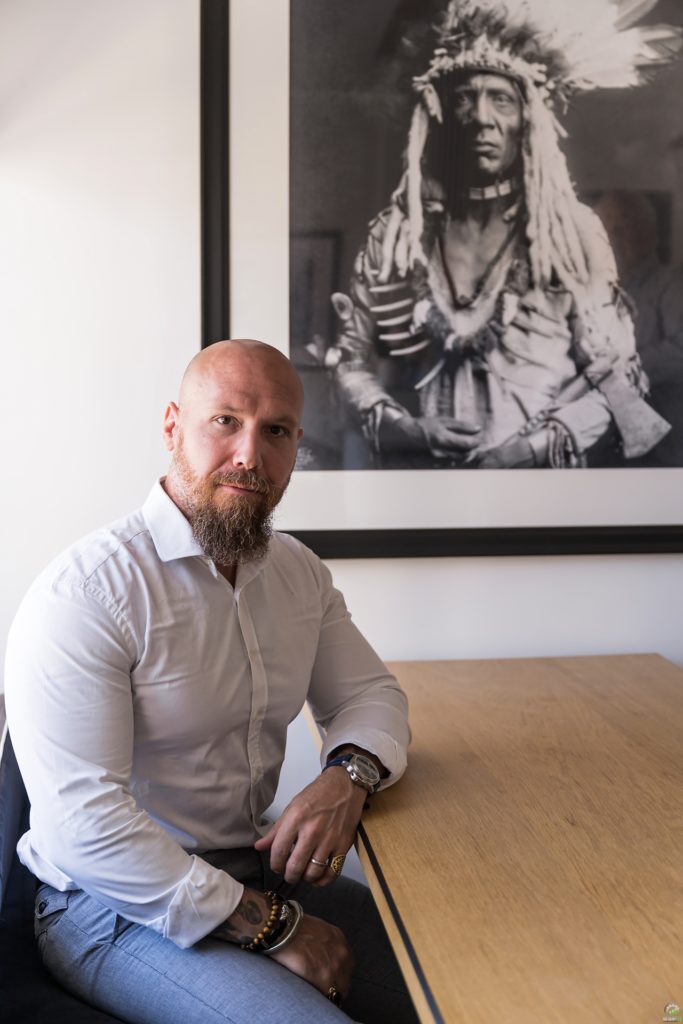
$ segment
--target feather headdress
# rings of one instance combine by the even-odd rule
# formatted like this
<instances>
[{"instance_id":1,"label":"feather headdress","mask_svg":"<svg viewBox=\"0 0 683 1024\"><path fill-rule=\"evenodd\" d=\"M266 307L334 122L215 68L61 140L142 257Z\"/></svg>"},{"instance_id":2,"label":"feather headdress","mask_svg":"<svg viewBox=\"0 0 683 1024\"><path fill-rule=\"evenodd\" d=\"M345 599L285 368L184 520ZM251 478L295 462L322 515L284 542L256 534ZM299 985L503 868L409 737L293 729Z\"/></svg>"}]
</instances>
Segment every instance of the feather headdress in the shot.
<instances>
[{"instance_id":1,"label":"feather headdress","mask_svg":"<svg viewBox=\"0 0 683 1024\"><path fill-rule=\"evenodd\" d=\"M561 97L566 100L574 93L599 88L620 88L640 84L649 69L670 60L680 46L680 31L668 25L640 26L635 25L654 8L658 0L529 0L451 0L437 31L437 45L427 71L414 79L414 88L431 103L434 81L453 71L479 69L507 74L528 85L533 85L546 101Z\"/></svg>"},{"instance_id":2,"label":"feather headdress","mask_svg":"<svg viewBox=\"0 0 683 1024\"><path fill-rule=\"evenodd\" d=\"M502 74L517 80L523 97L525 130L523 153L526 226L530 268L534 283L546 288L554 275L571 290L588 285L591 275L590 241L582 230L579 205L558 140L566 134L553 113L558 100L564 103L577 92L603 88L624 88L646 81L648 70L667 62L681 49L681 30L670 25L636 26L655 6L658 0L451 0L436 28L436 45L427 70L412 81L419 98L412 117L406 157L406 172L394 196L394 221L402 220L406 208L408 250L403 264L428 264L423 248L422 162L431 122L443 123L441 80L454 73L478 71ZM391 260L388 241L383 263L387 271Z\"/></svg>"}]
</instances>

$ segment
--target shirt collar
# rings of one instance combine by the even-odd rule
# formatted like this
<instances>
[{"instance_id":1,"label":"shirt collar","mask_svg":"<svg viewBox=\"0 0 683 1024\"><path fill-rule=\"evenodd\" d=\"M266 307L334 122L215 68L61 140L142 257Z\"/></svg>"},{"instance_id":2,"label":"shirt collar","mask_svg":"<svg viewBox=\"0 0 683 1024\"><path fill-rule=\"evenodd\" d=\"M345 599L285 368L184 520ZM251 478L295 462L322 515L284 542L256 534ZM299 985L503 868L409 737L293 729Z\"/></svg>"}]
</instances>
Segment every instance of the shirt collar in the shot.
<instances>
[{"instance_id":1,"label":"shirt collar","mask_svg":"<svg viewBox=\"0 0 683 1024\"><path fill-rule=\"evenodd\" d=\"M191 524L163 488L161 480L157 480L142 508L143 514L158 555L163 562L167 562L186 557L199 557L210 563L216 573L215 568L193 535ZM236 589L241 589L261 572L269 560L271 546L264 557L240 565L237 570Z\"/></svg>"},{"instance_id":2,"label":"shirt collar","mask_svg":"<svg viewBox=\"0 0 683 1024\"><path fill-rule=\"evenodd\" d=\"M199 556L204 558L204 553L194 537L190 523L165 491L159 479L154 485L143 507L142 511L159 558L164 562L185 557Z\"/></svg>"}]
</instances>

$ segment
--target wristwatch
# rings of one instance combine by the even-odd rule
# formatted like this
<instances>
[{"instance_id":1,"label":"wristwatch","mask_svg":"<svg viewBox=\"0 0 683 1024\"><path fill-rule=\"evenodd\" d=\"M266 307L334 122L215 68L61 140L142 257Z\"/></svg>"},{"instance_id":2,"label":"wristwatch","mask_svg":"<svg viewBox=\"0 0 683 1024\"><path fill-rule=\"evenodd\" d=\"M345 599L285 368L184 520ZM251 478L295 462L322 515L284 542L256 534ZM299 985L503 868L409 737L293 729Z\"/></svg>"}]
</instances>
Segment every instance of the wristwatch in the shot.
<instances>
[{"instance_id":1,"label":"wristwatch","mask_svg":"<svg viewBox=\"0 0 683 1024\"><path fill-rule=\"evenodd\" d=\"M332 766L340 766L345 768L353 783L360 786L370 793L374 793L379 788L381 777L376 765L368 758L360 754L346 753L332 759L323 767L323 772Z\"/></svg>"}]
</instances>

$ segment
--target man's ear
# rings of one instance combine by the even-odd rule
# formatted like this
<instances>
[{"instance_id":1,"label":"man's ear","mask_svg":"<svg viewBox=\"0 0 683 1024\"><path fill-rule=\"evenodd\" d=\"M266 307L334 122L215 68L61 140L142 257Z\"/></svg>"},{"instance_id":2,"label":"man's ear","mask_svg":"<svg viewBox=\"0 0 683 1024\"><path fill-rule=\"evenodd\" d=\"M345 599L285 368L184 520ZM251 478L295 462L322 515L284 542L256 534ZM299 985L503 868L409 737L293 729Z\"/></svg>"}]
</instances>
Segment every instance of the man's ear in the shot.
<instances>
[{"instance_id":1,"label":"man's ear","mask_svg":"<svg viewBox=\"0 0 683 1024\"><path fill-rule=\"evenodd\" d=\"M164 443L167 450L171 452L175 450L177 439L177 433L179 429L179 417L180 411L178 405L174 402L169 402L164 414L163 433Z\"/></svg>"}]
</instances>

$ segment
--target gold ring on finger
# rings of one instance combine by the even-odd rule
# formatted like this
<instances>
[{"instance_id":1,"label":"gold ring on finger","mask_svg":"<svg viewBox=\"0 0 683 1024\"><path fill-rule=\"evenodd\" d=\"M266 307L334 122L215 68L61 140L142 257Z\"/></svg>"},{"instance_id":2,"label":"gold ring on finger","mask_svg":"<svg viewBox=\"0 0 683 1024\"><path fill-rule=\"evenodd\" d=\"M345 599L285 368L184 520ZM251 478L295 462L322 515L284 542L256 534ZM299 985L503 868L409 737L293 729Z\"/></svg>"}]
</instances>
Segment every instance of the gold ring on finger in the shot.
<instances>
[{"instance_id":1,"label":"gold ring on finger","mask_svg":"<svg viewBox=\"0 0 683 1024\"><path fill-rule=\"evenodd\" d=\"M338 876L341 874L346 857L343 853L330 858L329 865L334 874Z\"/></svg>"},{"instance_id":2,"label":"gold ring on finger","mask_svg":"<svg viewBox=\"0 0 683 1024\"><path fill-rule=\"evenodd\" d=\"M335 986L330 986L327 994L327 998L334 1004L338 1006L340 1005L342 998L341 993L337 990Z\"/></svg>"}]
</instances>

